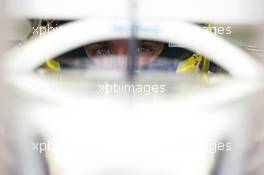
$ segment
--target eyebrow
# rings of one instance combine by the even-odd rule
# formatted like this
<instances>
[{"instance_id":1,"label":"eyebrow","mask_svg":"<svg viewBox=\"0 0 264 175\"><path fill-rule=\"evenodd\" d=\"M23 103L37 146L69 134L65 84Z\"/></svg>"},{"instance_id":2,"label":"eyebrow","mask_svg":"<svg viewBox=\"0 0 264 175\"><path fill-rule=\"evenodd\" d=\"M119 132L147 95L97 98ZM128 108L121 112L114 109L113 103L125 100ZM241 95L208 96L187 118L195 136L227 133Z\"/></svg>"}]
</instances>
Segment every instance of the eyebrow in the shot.
<instances>
[{"instance_id":1,"label":"eyebrow","mask_svg":"<svg viewBox=\"0 0 264 175\"><path fill-rule=\"evenodd\" d=\"M101 42L93 43L86 46L87 47L92 47L93 48L97 46L104 45L110 45L112 41L103 41ZM156 46L160 44L160 42L155 41L143 40L139 40L139 44L151 44L156 45Z\"/></svg>"},{"instance_id":2,"label":"eyebrow","mask_svg":"<svg viewBox=\"0 0 264 175\"><path fill-rule=\"evenodd\" d=\"M99 46L104 45L109 45L109 42L97 42L99 43L94 43L84 46L89 49L93 49Z\"/></svg>"}]
</instances>

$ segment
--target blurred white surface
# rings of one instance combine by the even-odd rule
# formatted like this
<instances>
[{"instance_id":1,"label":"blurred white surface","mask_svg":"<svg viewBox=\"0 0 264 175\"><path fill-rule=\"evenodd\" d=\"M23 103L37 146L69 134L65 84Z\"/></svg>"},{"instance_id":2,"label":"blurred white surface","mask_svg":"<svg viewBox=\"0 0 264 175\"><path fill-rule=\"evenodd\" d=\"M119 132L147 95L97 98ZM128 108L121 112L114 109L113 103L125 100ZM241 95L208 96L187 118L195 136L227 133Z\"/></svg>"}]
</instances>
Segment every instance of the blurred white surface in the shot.
<instances>
[{"instance_id":1,"label":"blurred white surface","mask_svg":"<svg viewBox=\"0 0 264 175\"><path fill-rule=\"evenodd\" d=\"M264 5L264 0L223 0L219 1L205 0L149 0L138 0L138 9L136 13L140 19L177 19L196 22L233 23L259 23L264 21L264 13L263 9ZM107 18L116 17L121 18L128 17L128 14L130 6L130 0L71 0L67 1L63 0L44 0L46 1L38 0L8 0L8 5L10 14L20 17L56 19L74 19L92 17L100 17Z\"/></svg>"}]
</instances>

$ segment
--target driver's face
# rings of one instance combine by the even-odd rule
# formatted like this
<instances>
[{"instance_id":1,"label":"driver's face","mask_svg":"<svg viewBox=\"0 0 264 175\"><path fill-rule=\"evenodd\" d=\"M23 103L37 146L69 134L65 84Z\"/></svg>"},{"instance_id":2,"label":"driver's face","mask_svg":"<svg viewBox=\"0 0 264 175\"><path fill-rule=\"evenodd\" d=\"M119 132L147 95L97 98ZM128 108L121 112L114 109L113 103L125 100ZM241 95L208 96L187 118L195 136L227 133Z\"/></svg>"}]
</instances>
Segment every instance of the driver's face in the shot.
<instances>
[{"instance_id":1,"label":"driver's face","mask_svg":"<svg viewBox=\"0 0 264 175\"><path fill-rule=\"evenodd\" d=\"M103 57L105 58L113 56L120 56L126 58L128 53L128 40L121 39L119 40L114 40L103 42L96 43L88 45L84 47L87 56L97 64L99 62L95 61ZM149 64L150 63L157 59L163 49L163 43L152 41L139 41L137 50L136 51L138 55L138 64L141 65Z\"/></svg>"}]
</instances>

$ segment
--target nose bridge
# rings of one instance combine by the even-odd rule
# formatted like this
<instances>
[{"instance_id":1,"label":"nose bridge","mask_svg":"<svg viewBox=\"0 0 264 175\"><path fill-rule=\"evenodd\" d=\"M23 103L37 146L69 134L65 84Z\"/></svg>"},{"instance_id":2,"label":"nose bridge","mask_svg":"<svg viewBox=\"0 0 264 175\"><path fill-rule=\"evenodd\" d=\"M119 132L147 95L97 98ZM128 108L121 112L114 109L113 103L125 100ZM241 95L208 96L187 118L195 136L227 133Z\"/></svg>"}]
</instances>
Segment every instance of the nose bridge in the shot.
<instances>
[{"instance_id":1,"label":"nose bridge","mask_svg":"<svg viewBox=\"0 0 264 175\"><path fill-rule=\"evenodd\" d=\"M119 40L116 44L116 55L119 56L123 56L127 55L128 46L128 42L125 40Z\"/></svg>"}]
</instances>

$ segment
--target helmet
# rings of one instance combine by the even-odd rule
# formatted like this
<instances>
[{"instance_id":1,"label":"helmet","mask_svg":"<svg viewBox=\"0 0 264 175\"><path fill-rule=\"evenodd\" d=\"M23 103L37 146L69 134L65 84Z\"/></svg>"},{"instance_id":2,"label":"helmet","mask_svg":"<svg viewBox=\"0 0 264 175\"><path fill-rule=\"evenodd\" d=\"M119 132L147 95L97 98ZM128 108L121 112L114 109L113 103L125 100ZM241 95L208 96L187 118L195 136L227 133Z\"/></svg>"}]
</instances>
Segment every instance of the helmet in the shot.
<instances>
[{"instance_id":1,"label":"helmet","mask_svg":"<svg viewBox=\"0 0 264 175\"><path fill-rule=\"evenodd\" d=\"M157 47L162 50L156 55L156 59L149 61L143 60L144 64L137 64L137 71L151 71L174 72L179 74L185 73L198 75L198 77L202 77L206 81L208 77L208 73L213 72L225 72L225 71L211 62L209 58L205 57L198 52L194 52L187 49L176 44L172 43L166 43L158 41L139 40L137 43L139 45L137 49L141 51L147 48L143 48L145 43L147 43L153 48L149 48L153 50L157 48ZM96 43L92 43L82 47L77 48L55 58L48 58L45 63L39 67L39 70L43 72L59 72L64 69L81 68L89 68L93 67L107 68L111 67L112 69L123 68L127 66L127 61L124 57L128 58L128 51L124 53L121 57L114 52L112 53L102 53L101 51L107 52L106 48L101 49L100 53L94 54L92 49L97 49L98 45L102 45L105 47L105 43L112 43L116 45L112 47L119 47L119 48L124 46L124 50L128 50L127 45L129 39L111 39L107 41L100 41ZM44 35L49 32L55 30L59 26L72 21L56 21L47 21L33 22L39 25L34 27L39 29L39 35ZM205 26L209 31L213 32L213 28L212 24L204 25L206 24L198 24L204 28ZM139 57L138 62L143 62ZM34 35L29 36L34 38ZM159 45L156 47L152 45Z\"/></svg>"}]
</instances>

